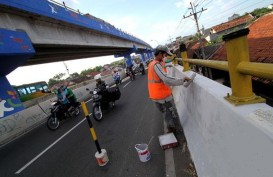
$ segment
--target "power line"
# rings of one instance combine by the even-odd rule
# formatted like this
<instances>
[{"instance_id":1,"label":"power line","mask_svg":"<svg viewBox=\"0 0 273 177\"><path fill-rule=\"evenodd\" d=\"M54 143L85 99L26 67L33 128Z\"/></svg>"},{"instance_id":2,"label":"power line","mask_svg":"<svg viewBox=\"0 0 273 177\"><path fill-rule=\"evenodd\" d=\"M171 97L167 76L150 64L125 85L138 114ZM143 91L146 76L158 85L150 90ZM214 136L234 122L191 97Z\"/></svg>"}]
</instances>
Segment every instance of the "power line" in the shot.
<instances>
[{"instance_id":1,"label":"power line","mask_svg":"<svg viewBox=\"0 0 273 177\"><path fill-rule=\"evenodd\" d=\"M206 4L205 3L204 7L211 3L213 0L211 0Z\"/></svg>"},{"instance_id":2,"label":"power line","mask_svg":"<svg viewBox=\"0 0 273 177\"><path fill-rule=\"evenodd\" d=\"M201 34L199 27L197 15L198 13L202 13L204 11L208 9L203 9L203 8L199 11L197 13L196 9L196 5L195 7L194 4L190 3L192 12L190 12L190 15L186 16L183 17L186 18L193 16L196 23L198 36L199 38L201 48L202 54L203 59L205 59L205 55L202 43L202 39Z\"/></svg>"},{"instance_id":3,"label":"power line","mask_svg":"<svg viewBox=\"0 0 273 177\"><path fill-rule=\"evenodd\" d=\"M228 15L222 15L224 14L228 14L228 10L229 11L235 8L236 7L238 7L243 4L249 1L247 0L244 1L239 3L235 5L230 8L226 9L224 13L221 13L221 16L216 18L215 17L211 17L204 19L201 20L204 21L214 21L210 23L207 23L204 25L209 26L215 24L216 24L222 20L224 20L222 19ZM264 0L262 0L258 2L250 5L246 7L240 9L232 13L239 13L239 12L262 2L264 2ZM205 6L206 6L212 2L212 0L211 0L207 2ZM182 27L179 31L185 28L186 26L182 26ZM203 0L203 2L200 2L200 4L205 2L207 0ZM184 21L183 25L187 22L188 21ZM198 21L199 19L201 15L201 13L198 18Z\"/></svg>"},{"instance_id":4,"label":"power line","mask_svg":"<svg viewBox=\"0 0 273 177\"><path fill-rule=\"evenodd\" d=\"M221 16L215 19L216 18L209 18L205 20L213 20L214 22L212 23L208 23L211 24L216 24L214 23L219 21L223 19L223 17L226 17L226 15L222 15L224 16ZM246 7L242 8L237 11L233 12L235 13L239 13L239 12L248 8L255 5L260 3L264 1L265 0L261 0L263 1L260 1L256 3L250 5ZM246 2L245 0L244 2ZM241 2L240 4L242 4Z\"/></svg>"},{"instance_id":5,"label":"power line","mask_svg":"<svg viewBox=\"0 0 273 177\"><path fill-rule=\"evenodd\" d=\"M199 4L197 5L199 5L203 4L206 0L201 1L203 2L199 2Z\"/></svg>"}]
</instances>

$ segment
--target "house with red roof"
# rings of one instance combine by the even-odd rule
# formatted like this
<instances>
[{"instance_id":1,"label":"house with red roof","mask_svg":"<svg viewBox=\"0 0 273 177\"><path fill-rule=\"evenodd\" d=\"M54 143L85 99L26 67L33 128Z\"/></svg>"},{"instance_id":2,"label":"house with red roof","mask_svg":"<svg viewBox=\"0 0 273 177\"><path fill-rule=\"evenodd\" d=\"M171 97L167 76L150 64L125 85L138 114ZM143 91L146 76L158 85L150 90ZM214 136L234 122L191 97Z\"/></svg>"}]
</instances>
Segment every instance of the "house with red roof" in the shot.
<instances>
[{"instance_id":1,"label":"house with red roof","mask_svg":"<svg viewBox=\"0 0 273 177\"><path fill-rule=\"evenodd\" d=\"M254 18L251 14L246 14L246 15L239 17L229 21L212 27L210 31L210 41L215 41L220 37L231 32L239 30L244 28L250 24Z\"/></svg>"},{"instance_id":2,"label":"house with red roof","mask_svg":"<svg viewBox=\"0 0 273 177\"><path fill-rule=\"evenodd\" d=\"M248 26L250 31L247 37L248 41L249 53L250 61L252 62L273 63L273 12L263 16L257 19ZM273 99L273 80L264 79L256 77L252 77L253 83L254 92L261 95L266 98ZM219 60L226 61L228 56L223 42L218 49L214 54L209 57L210 60ZM225 82L228 82L229 78L228 77L228 73L221 71L213 69L212 71L213 75L213 79L214 79L220 76L225 78Z\"/></svg>"}]
</instances>

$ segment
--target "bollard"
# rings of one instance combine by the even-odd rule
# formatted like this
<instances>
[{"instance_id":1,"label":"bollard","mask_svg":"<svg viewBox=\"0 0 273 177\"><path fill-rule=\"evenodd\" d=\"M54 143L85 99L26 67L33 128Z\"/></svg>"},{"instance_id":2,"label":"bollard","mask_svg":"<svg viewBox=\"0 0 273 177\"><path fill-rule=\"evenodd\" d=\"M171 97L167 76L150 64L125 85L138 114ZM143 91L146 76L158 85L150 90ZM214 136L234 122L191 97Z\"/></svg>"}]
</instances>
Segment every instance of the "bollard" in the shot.
<instances>
[{"instance_id":1,"label":"bollard","mask_svg":"<svg viewBox=\"0 0 273 177\"><path fill-rule=\"evenodd\" d=\"M97 160L99 166L105 166L109 161L109 157L108 159L107 153L105 149L101 149L94 129L88 112L85 102L81 102L82 108L84 112L86 119L89 125L90 131L93 139L96 145L97 151L95 154L95 156Z\"/></svg>"},{"instance_id":2,"label":"bollard","mask_svg":"<svg viewBox=\"0 0 273 177\"><path fill-rule=\"evenodd\" d=\"M252 83L251 76L249 75L242 74L237 70L238 65L242 62L249 62L249 53L247 40L247 36L249 32L249 29L243 29L223 36L223 41L224 39L227 53L227 55L229 72L231 85L232 93L230 96L229 94L224 98L227 100L231 103L235 105L236 105L265 102L265 99L255 95L252 90Z\"/></svg>"}]
</instances>

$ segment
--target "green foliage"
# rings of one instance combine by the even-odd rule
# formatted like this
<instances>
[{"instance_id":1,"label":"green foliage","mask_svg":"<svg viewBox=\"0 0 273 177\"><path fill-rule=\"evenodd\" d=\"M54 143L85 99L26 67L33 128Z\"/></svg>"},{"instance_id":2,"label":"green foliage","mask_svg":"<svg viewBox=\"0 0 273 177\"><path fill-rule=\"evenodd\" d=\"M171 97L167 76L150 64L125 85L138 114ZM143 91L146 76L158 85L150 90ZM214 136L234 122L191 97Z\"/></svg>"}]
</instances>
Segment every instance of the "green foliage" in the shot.
<instances>
[{"instance_id":1,"label":"green foliage","mask_svg":"<svg viewBox=\"0 0 273 177\"><path fill-rule=\"evenodd\" d=\"M80 75L83 76L87 75L88 73L92 72L92 69L90 68L88 69L84 69L86 70L81 71Z\"/></svg>"},{"instance_id":2,"label":"green foliage","mask_svg":"<svg viewBox=\"0 0 273 177\"><path fill-rule=\"evenodd\" d=\"M48 84L49 88L50 88L54 85L64 80L62 79L65 75L65 73L59 73L57 74L53 77L54 78L49 79Z\"/></svg>"},{"instance_id":3,"label":"green foliage","mask_svg":"<svg viewBox=\"0 0 273 177\"><path fill-rule=\"evenodd\" d=\"M264 8L260 8L256 9L250 13L251 15L257 18L258 18L267 13L272 12L272 9L270 9L266 7Z\"/></svg>"},{"instance_id":4,"label":"green foliage","mask_svg":"<svg viewBox=\"0 0 273 177\"><path fill-rule=\"evenodd\" d=\"M70 75L71 79L74 79L79 77L80 75L76 72L71 74Z\"/></svg>"},{"instance_id":5,"label":"green foliage","mask_svg":"<svg viewBox=\"0 0 273 177\"><path fill-rule=\"evenodd\" d=\"M56 80L61 81L61 80L65 75L65 73L59 73L57 74L52 78Z\"/></svg>"},{"instance_id":6,"label":"green foliage","mask_svg":"<svg viewBox=\"0 0 273 177\"><path fill-rule=\"evenodd\" d=\"M101 66L96 66L93 70L96 72L100 72L103 67Z\"/></svg>"},{"instance_id":7,"label":"green foliage","mask_svg":"<svg viewBox=\"0 0 273 177\"><path fill-rule=\"evenodd\" d=\"M100 72L103 67L101 66L95 66L97 67L93 68L86 69L82 71L81 71L80 75L82 76L86 76L88 74L92 72Z\"/></svg>"},{"instance_id":8,"label":"green foliage","mask_svg":"<svg viewBox=\"0 0 273 177\"><path fill-rule=\"evenodd\" d=\"M48 84L49 88L50 88L56 84L60 82L61 81L56 80L51 78L50 80L49 78Z\"/></svg>"},{"instance_id":9,"label":"green foliage","mask_svg":"<svg viewBox=\"0 0 273 177\"><path fill-rule=\"evenodd\" d=\"M115 61L110 64L116 66L118 65L125 66L126 66L125 63L125 59L120 59L122 60Z\"/></svg>"}]
</instances>

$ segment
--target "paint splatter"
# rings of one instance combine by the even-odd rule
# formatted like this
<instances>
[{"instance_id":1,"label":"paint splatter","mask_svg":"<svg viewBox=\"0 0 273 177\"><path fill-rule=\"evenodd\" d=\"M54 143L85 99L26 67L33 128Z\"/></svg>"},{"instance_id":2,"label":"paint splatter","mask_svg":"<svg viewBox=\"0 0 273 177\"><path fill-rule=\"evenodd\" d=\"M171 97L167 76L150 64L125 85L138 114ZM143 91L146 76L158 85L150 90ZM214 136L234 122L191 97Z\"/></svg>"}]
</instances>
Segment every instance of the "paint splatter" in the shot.
<instances>
[{"instance_id":1,"label":"paint splatter","mask_svg":"<svg viewBox=\"0 0 273 177\"><path fill-rule=\"evenodd\" d=\"M14 91L7 91L8 95L9 95L13 98L11 99L16 99L16 92Z\"/></svg>"}]
</instances>

